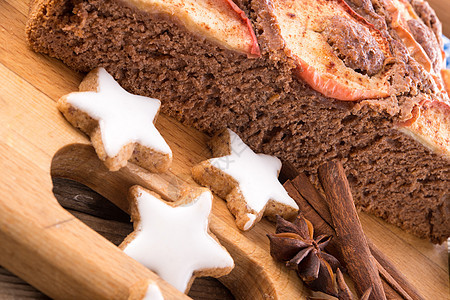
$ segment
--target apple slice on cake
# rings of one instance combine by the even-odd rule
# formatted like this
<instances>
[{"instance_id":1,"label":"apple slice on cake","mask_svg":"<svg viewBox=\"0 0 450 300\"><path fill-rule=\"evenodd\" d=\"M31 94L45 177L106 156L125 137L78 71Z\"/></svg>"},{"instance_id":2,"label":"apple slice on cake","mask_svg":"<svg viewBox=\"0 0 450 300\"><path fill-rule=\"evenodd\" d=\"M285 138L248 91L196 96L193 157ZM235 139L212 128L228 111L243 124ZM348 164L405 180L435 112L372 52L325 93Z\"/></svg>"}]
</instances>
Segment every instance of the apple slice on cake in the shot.
<instances>
[{"instance_id":1,"label":"apple slice on cake","mask_svg":"<svg viewBox=\"0 0 450 300\"><path fill-rule=\"evenodd\" d=\"M242 10L231 0L126 0L139 9L151 13L161 13L171 15L176 17L186 29L200 37L210 40L228 49L247 54L248 57L259 57L260 51L257 40L250 21Z\"/></svg>"},{"instance_id":2,"label":"apple slice on cake","mask_svg":"<svg viewBox=\"0 0 450 300\"><path fill-rule=\"evenodd\" d=\"M336 0L319 0L315 1L303 0L275 0L271 2L273 16L279 29L279 34L284 41L285 53L298 64L298 75L314 89L326 96L342 100L352 101L370 98L381 98L389 95L389 86L386 80L387 75L383 67L384 63L391 55L388 45L379 31L352 10L344 1Z\"/></svg>"}]
</instances>

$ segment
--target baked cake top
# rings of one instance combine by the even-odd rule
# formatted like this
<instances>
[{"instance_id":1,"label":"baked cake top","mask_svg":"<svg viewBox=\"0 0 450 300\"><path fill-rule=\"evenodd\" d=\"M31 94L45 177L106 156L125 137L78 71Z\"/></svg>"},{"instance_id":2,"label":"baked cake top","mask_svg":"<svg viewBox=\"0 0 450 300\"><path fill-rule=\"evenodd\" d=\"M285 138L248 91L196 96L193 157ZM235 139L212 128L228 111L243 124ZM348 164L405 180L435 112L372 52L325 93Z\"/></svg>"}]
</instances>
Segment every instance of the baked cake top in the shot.
<instances>
[{"instance_id":1,"label":"baked cake top","mask_svg":"<svg viewBox=\"0 0 450 300\"><path fill-rule=\"evenodd\" d=\"M197 35L215 42L225 48L246 54L250 57L259 56L260 52L257 40L250 21L242 10L231 0L122 0L148 13L162 13L175 16L180 23L188 30Z\"/></svg>"},{"instance_id":2,"label":"baked cake top","mask_svg":"<svg viewBox=\"0 0 450 300\"><path fill-rule=\"evenodd\" d=\"M241 9L231 0L119 0L130 8L149 15L163 18L176 25L201 44L206 41L208 45L205 49L212 49L216 45L225 50L219 56L227 52L235 52L238 63L255 69L280 63L287 67L282 71L294 74L293 79L300 78L314 90L333 100L351 101L360 106L369 105L381 113L386 113L398 128L435 152L450 156L450 102L440 74L444 59L441 35L441 25L431 8L423 0L380 0L376 13L370 1L363 5L357 0L254 0L250 11L246 0L235 1L252 16L252 23ZM85 29L85 12L74 7L74 11L80 19L79 35L89 34L88 25ZM82 45L77 45L75 52L84 52L91 42L84 40ZM59 1L49 0L34 0L45 3L57 5ZM240 53L250 58L245 64ZM32 9L32 15L46 12ZM63 33L70 27L61 25ZM28 31L33 32L33 26L29 25ZM69 50L65 55L72 55ZM264 61L270 61L265 66ZM214 56L215 52L207 55Z\"/></svg>"}]
</instances>

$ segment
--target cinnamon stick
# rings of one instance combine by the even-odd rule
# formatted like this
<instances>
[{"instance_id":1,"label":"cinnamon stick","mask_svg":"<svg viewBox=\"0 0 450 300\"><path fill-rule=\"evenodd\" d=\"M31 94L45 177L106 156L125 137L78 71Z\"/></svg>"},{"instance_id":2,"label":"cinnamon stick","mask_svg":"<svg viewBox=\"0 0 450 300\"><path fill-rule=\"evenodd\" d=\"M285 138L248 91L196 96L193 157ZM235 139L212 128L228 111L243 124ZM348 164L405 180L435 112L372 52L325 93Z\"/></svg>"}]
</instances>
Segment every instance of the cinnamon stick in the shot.
<instances>
[{"instance_id":1,"label":"cinnamon stick","mask_svg":"<svg viewBox=\"0 0 450 300\"><path fill-rule=\"evenodd\" d=\"M406 300L412 300L412 299L403 289L395 280L394 281L392 277L375 259L376 264L380 274L381 278L388 282L394 282L395 284L389 286L394 290L394 291L401 295L407 295L403 298ZM388 296L387 290L386 292L386 296Z\"/></svg>"},{"instance_id":2,"label":"cinnamon stick","mask_svg":"<svg viewBox=\"0 0 450 300\"><path fill-rule=\"evenodd\" d=\"M392 286L386 282L382 276L382 281L384 290L386 295L387 300L402 300L407 299L399 294L399 293L392 288Z\"/></svg>"},{"instance_id":3,"label":"cinnamon stick","mask_svg":"<svg viewBox=\"0 0 450 300\"><path fill-rule=\"evenodd\" d=\"M335 235L330 213L327 206L322 205L325 201L323 197L315 188L307 176L303 173L295 173L291 170L289 179L284 185L288 192L301 208L306 218L310 220L314 225L318 224L317 233L320 234ZM405 277L379 249L366 237L369 247L374 258L376 259L380 274L385 282L404 299L424 300L423 296L413 287ZM330 242L331 249L329 249L332 255L341 260L342 256L336 252L335 240ZM324 223L329 227L324 229ZM388 295L388 292L385 287L385 291ZM389 299L394 297L390 295Z\"/></svg>"},{"instance_id":4,"label":"cinnamon stick","mask_svg":"<svg viewBox=\"0 0 450 300\"><path fill-rule=\"evenodd\" d=\"M338 268L336 272L336 281L338 288L338 299L341 300L353 300L353 296L352 293L349 288L345 282L344 277L340 269Z\"/></svg>"},{"instance_id":5,"label":"cinnamon stick","mask_svg":"<svg viewBox=\"0 0 450 300\"><path fill-rule=\"evenodd\" d=\"M390 261L388 257L382 252L368 239L369 248L370 248L373 256L376 260L379 267L380 274L383 279L388 282L394 282L396 283L390 286L406 299L419 300L424 300L424 299L414 286L412 286L404 276Z\"/></svg>"},{"instance_id":6,"label":"cinnamon stick","mask_svg":"<svg viewBox=\"0 0 450 300\"><path fill-rule=\"evenodd\" d=\"M304 173L300 173L298 176L292 179L292 183L302 196L304 198L308 200L311 205L327 224L329 224L332 229L333 227L333 223L329 209L324 198L314 186L309 179Z\"/></svg>"},{"instance_id":7,"label":"cinnamon stick","mask_svg":"<svg viewBox=\"0 0 450 300\"><path fill-rule=\"evenodd\" d=\"M329 162L319 167L318 172L319 178L326 196L325 198L329 208L341 251L347 264L348 273L354 281L359 296L362 296L367 289L372 287L372 291L369 299L375 300L386 299L386 297L374 258L372 256L358 217L349 186L342 164L338 162Z\"/></svg>"},{"instance_id":8,"label":"cinnamon stick","mask_svg":"<svg viewBox=\"0 0 450 300\"><path fill-rule=\"evenodd\" d=\"M282 165L278 178L279 181L283 184L287 181L292 179L298 176L299 175L299 171L295 168L295 166L288 161L283 161Z\"/></svg>"},{"instance_id":9,"label":"cinnamon stick","mask_svg":"<svg viewBox=\"0 0 450 300\"><path fill-rule=\"evenodd\" d=\"M301 211L310 222L314 225L314 229L317 234L322 235L331 235L336 236L335 232L331 225L324 220L321 216L299 192L295 186L292 181L288 180L283 186L288 193L294 200L301 209Z\"/></svg>"}]
</instances>

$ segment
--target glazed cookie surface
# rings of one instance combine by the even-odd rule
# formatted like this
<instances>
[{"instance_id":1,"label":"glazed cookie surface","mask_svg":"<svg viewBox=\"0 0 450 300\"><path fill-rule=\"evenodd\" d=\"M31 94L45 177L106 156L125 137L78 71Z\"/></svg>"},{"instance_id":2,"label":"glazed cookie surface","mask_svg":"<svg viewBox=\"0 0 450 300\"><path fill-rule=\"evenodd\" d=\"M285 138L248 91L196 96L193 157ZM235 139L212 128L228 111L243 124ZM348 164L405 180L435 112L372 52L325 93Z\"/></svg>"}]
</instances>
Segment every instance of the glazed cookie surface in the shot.
<instances>
[{"instance_id":1,"label":"glazed cookie surface","mask_svg":"<svg viewBox=\"0 0 450 300\"><path fill-rule=\"evenodd\" d=\"M156 99L131 94L126 91L102 68L97 68L89 73L80 85L80 92L71 93L60 98L57 104L59 109L70 123L90 136L93 145L99 157L111 171L116 171L127 164L129 160L153 172L162 172L167 170L172 160L172 151L154 125L161 103Z\"/></svg>"},{"instance_id":2,"label":"glazed cookie surface","mask_svg":"<svg viewBox=\"0 0 450 300\"><path fill-rule=\"evenodd\" d=\"M214 136L210 143L214 158L205 161L193 167L192 172L194 179L200 184L208 187L226 201L229 209L235 217L237 226L242 230L249 230L264 216L274 219L277 214L290 219L295 216L298 210L297 204L287 193L278 180L278 175L281 168L281 163L279 159L273 156L255 153L232 131L227 129Z\"/></svg>"},{"instance_id":3,"label":"glazed cookie surface","mask_svg":"<svg viewBox=\"0 0 450 300\"><path fill-rule=\"evenodd\" d=\"M133 186L128 193L131 205L131 216L135 230L125 239L119 247L127 254L147 267L176 288L183 292L188 292L195 277L206 276L218 277L228 274L234 267L233 260L224 247L222 247L215 237L209 230L209 216L212 206L212 195L210 191L203 188L187 192L175 203L168 203L164 201L156 194L139 186Z\"/></svg>"}]
</instances>

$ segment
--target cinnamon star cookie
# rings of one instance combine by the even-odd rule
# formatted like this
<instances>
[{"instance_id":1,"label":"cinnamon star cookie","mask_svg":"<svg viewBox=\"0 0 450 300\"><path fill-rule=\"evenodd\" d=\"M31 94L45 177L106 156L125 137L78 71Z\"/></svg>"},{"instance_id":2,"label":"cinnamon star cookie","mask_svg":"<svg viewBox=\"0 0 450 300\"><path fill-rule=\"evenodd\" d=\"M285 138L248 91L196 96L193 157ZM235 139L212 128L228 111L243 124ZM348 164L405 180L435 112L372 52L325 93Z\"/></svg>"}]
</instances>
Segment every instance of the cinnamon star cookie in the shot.
<instances>
[{"instance_id":1,"label":"cinnamon star cookie","mask_svg":"<svg viewBox=\"0 0 450 300\"><path fill-rule=\"evenodd\" d=\"M298 207L294 200L290 197L278 180L278 175L281 168L281 163L279 159L273 156L255 153L232 131L227 129L214 136L210 143L214 158L207 160L193 167L192 172L194 179L200 184L208 187L226 201L229 209L235 217L237 226L242 230L249 230L264 216L274 219L277 214L288 219L295 217L298 211Z\"/></svg>"},{"instance_id":2,"label":"cinnamon star cookie","mask_svg":"<svg viewBox=\"0 0 450 300\"><path fill-rule=\"evenodd\" d=\"M202 188L186 192L177 203L169 203L164 201L156 194L139 186L133 186L128 193L131 203L131 217L134 223L134 231L123 242L119 247L127 254L147 267L183 293L188 291L195 277L202 276L220 277L229 273L234 267L233 260L225 248L221 246L213 234L209 231L208 220L212 205L212 195L209 190Z\"/></svg>"},{"instance_id":3,"label":"cinnamon star cookie","mask_svg":"<svg viewBox=\"0 0 450 300\"><path fill-rule=\"evenodd\" d=\"M167 170L172 160L172 151L154 125L161 103L156 99L131 94L124 90L104 68L97 68L89 73L80 85L80 92L71 93L60 98L57 104L58 108L72 125L79 128L88 135L99 157L111 171L115 171L126 165L129 160L153 172L162 172Z\"/></svg>"}]
</instances>

